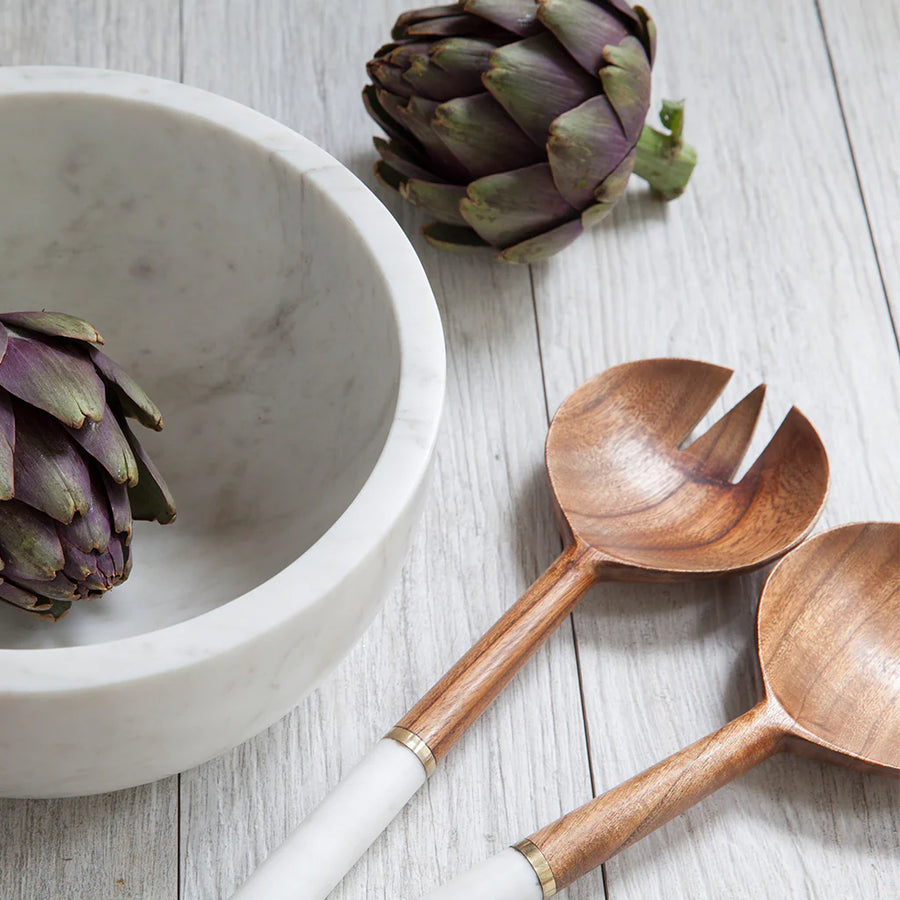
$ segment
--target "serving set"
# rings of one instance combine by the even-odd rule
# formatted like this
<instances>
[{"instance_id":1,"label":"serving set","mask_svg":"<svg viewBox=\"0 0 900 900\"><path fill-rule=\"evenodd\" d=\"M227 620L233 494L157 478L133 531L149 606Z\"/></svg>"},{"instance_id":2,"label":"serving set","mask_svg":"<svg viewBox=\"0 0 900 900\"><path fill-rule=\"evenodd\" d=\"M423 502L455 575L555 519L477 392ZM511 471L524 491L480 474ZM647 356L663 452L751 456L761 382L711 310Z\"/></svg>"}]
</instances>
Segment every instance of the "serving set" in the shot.
<instances>
[{"instance_id":1,"label":"serving set","mask_svg":"<svg viewBox=\"0 0 900 900\"><path fill-rule=\"evenodd\" d=\"M0 269L9 302L20 309L40 295L42 310L0 316L0 600L0 609L0 793L14 797L59 797L114 790L186 770L255 735L287 712L330 669L370 622L402 559L421 506L437 438L445 376L441 324L421 265L397 223L338 162L284 126L229 101L178 84L102 70L24 67L0 70L3 122L0 181L9 187L0 237L10 249ZM560 555L469 651L409 710L238 890L240 900L323 900L586 593L602 582L681 582L738 575L775 563L762 591L756 622L761 699L729 724L523 839L428 895L428 900L540 900L548 898L750 768L782 750L881 774L900 775L900 524L858 522L808 538L825 506L830 470L822 441L807 417L793 407L754 462L745 460L765 397L761 384L706 430L700 426L733 374L722 366L678 357L618 364L587 381L563 402L549 426L544 456L563 543ZM376 139L378 180L435 218L423 233L436 248L486 250L509 262L541 262L608 215L636 173L666 200L682 194L697 156L682 140L684 104L663 101L665 135L646 125L657 29L645 11L618 0L467 0L405 13L367 67L366 107L388 137ZM153 449L173 493L135 441L126 417L159 429L162 415L129 374L99 352L100 334L80 319L51 307L93 316L166 412L168 443ZM161 536L131 519L174 520L176 494L180 521ZM131 531L141 534L136 574L131 576ZM34 613L60 619L47 630L35 626Z\"/></svg>"},{"instance_id":2,"label":"serving set","mask_svg":"<svg viewBox=\"0 0 900 900\"><path fill-rule=\"evenodd\" d=\"M551 423L546 443L546 465L565 545L562 553L524 595L434 686L238 891L238 898L324 898L544 640L561 624L587 590L600 581L662 582L717 577L753 570L784 556L767 581L759 607L758 640L765 695L754 708L725 727L548 826L428 896L430 900L535 900L549 897L749 768L783 749L897 776L900 768L900 524L872 523L843 526L803 543L824 508L829 478L827 455L815 428L793 407L755 462L735 481L762 407L765 385L757 387L699 437L692 433L733 374L727 368L691 360L662 357L615 366L585 383L564 401Z\"/></svg>"}]
</instances>

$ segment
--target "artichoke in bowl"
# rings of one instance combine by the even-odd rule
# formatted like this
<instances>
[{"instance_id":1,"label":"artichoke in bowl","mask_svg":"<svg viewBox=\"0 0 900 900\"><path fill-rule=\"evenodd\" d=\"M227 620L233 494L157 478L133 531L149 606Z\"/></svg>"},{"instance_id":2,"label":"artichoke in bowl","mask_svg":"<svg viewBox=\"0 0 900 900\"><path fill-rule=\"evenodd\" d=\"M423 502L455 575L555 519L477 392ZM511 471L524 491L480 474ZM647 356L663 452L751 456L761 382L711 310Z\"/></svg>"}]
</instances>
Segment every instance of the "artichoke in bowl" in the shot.
<instances>
[{"instance_id":1,"label":"artichoke in bowl","mask_svg":"<svg viewBox=\"0 0 900 900\"><path fill-rule=\"evenodd\" d=\"M433 216L436 221L423 230L428 241L447 250L489 246L506 262L535 262L554 254L607 215L621 197L632 171L647 179L660 196L671 200L684 190L697 156L682 140L682 106L665 101L662 116L668 134L643 125L650 104L650 73L655 51L655 26L646 12L621 0L465 0L457 3L411 11L400 16L392 32L393 42L382 47L366 67L372 81L363 91L366 108L390 139L374 139L381 159L375 167L378 179Z\"/></svg>"},{"instance_id":2,"label":"artichoke in bowl","mask_svg":"<svg viewBox=\"0 0 900 900\"><path fill-rule=\"evenodd\" d=\"M91 325L71 315L41 311L0 314L0 599L23 609L57 618L67 612L73 601L98 596L127 578L131 567L130 543L133 518L168 522L175 518L175 505L169 489L127 424L127 416L154 430L162 429L161 413L133 378L97 348L104 340Z\"/></svg>"}]
</instances>

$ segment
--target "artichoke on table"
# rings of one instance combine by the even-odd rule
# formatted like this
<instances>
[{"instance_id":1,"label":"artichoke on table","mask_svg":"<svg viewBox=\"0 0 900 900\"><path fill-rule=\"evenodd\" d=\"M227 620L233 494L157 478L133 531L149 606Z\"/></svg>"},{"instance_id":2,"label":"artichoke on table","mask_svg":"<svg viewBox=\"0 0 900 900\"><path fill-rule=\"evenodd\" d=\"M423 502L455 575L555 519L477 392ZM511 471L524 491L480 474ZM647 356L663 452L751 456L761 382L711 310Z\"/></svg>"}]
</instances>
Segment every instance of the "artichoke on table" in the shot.
<instances>
[{"instance_id":1,"label":"artichoke on table","mask_svg":"<svg viewBox=\"0 0 900 900\"><path fill-rule=\"evenodd\" d=\"M171 522L176 515L172 494L126 423L126 415L155 430L163 428L159 410L131 377L97 348L104 340L90 324L67 314L43 312L0 313L0 599L17 607L59 618L75 600L97 596L127 578L131 567L130 543L133 518Z\"/></svg>"},{"instance_id":2,"label":"artichoke on table","mask_svg":"<svg viewBox=\"0 0 900 900\"><path fill-rule=\"evenodd\" d=\"M424 230L428 241L446 249L491 246L508 262L534 262L554 254L608 214L623 193L632 171L646 178L663 198L672 199L683 191L697 157L681 140L681 105L664 102L662 122L672 131L666 135L643 125L650 103L650 75L655 49L655 26L645 11L620 0L467 0L458 3L415 10L400 16L392 32L393 41L380 49L366 67L373 83L363 90L367 109L391 140L374 139L382 159L376 166L377 178L437 219Z\"/></svg>"}]
</instances>

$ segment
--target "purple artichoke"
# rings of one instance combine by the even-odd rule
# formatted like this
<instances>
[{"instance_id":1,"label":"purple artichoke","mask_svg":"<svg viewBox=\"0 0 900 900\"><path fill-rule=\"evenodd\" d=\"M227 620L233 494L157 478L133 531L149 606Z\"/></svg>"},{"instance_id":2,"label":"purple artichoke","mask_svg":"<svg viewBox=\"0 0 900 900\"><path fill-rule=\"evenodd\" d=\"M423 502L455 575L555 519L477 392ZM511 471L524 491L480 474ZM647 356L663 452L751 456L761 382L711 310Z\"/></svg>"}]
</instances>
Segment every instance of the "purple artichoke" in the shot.
<instances>
[{"instance_id":1,"label":"purple artichoke","mask_svg":"<svg viewBox=\"0 0 900 900\"><path fill-rule=\"evenodd\" d=\"M98 596L127 578L131 567L130 544L133 518L171 522L176 515L171 493L125 421L126 415L155 430L163 428L159 410L128 374L96 348L104 339L88 323L66 314L46 312L0 313L0 599L21 608L57 618L68 610L72 601Z\"/></svg>"},{"instance_id":2,"label":"purple artichoke","mask_svg":"<svg viewBox=\"0 0 900 900\"><path fill-rule=\"evenodd\" d=\"M438 220L424 230L428 241L447 250L490 245L507 262L532 262L551 256L605 216L622 195L632 171L646 178L666 200L681 194L697 157L681 140L681 105L664 103L663 120L670 134L643 127L650 100L650 72L654 54L655 26L645 11L620 0L466 0L458 3L401 14L392 32L393 42L382 47L366 67L373 82L363 90L367 109L391 140L374 139L382 159L375 167L379 179Z\"/></svg>"}]
</instances>

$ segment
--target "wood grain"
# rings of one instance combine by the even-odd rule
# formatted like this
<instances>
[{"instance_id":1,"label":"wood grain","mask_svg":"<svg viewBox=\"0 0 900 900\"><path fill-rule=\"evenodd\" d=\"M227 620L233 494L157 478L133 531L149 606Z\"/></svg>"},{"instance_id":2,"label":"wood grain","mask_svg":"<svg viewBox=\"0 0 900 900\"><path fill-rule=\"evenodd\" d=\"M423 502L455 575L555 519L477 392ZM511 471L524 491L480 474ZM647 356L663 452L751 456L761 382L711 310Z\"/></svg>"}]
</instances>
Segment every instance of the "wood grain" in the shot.
<instances>
[{"instance_id":1,"label":"wood grain","mask_svg":"<svg viewBox=\"0 0 900 900\"><path fill-rule=\"evenodd\" d=\"M898 52L900 45L900 4L895 2L884 4L877 15L863 13L862 8L835 0L819 0L818 4L856 170L866 208L867 218L885 289L893 307L895 321L900 313L900 221L896 211L900 203L900 157L889 149L900 144L900 118L898 114L897 84L900 79Z\"/></svg>"},{"instance_id":2,"label":"wood grain","mask_svg":"<svg viewBox=\"0 0 900 900\"><path fill-rule=\"evenodd\" d=\"M180 67L179 0L160 0L136 3L125 0L5 0L0 6L0 65L73 65L117 69L178 80Z\"/></svg>"},{"instance_id":3,"label":"wood grain","mask_svg":"<svg viewBox=\"0 0 900 900\"><path fill-rule=\"evenodd\" d=\"M741 463L763 397L757 389L687 446L685 440L721 392L732 373L726 368L695 360L664 358L637 361L615 366L587 381L564 400L553 421L546 445L547 470L568 533L598 554L594 564L600 578L629 581L671 581L721 575L754 569L782 555L809 532L823 507L828 481L826 452L812 425L794 408L751 468L736 482L729 476Z\"/></svg>"},{"instance_id":4,"label":"wood grain","mask_svg":"<svg viewBox=\"0 0 900 900\"><path fill-rule=\"evenodd\" d=\"M900 775L900 523L868 523L841 527L811 539L787 556L767 580L758 612L758 647L766 696L749 711L713 733L536 832L528 840L541 851L561 889L782 749L788 749L879 774Z\"/></svg>"},{"instance_id":5,"label":"wood grain","mask_svg":"<svg viewBox=\"0 0 900 900\"><path fill-rule=\"evenodd\" d=\"M757 383L768 383L767 404L748 456L752 460L792 404L799 405L821 433L831 461L832 485L824 523L896 517L900 498L890 447L900 432L897 352L814 3L707 7L674 0L651 9L660 29L654 96L686 96L686 138L698 148L699 163L685 196L661 208L635 183L607 224L534 272L542 355L551 410L582 380L613 364L650 355L698 356L734 368L738 375L709 415L716 419ZM605 865L610 900L739 898L752 891L763 896L888 897L900 887L898 788L893 781L816 767L783 755L743 778ZM580 604L575 614L596 789L600 792L710 731L757 700L757 667L752 654L753 615L761 577L748 576L726 585L615 588ZM870 104L860 95L856 111L874 131L895 102ZM599 894L603 887L599 870L584 880ZM864 16L862 9L845 7L846 17ZM763 846L764 858L746 851Z\"/></svg>"},{"instance_id":6,"label":"wood grain","mask_svg":"<svg viewBox=\"0 0 900 900\"><path fill-rule=\"evenodd\" d=\"M549 864L558 888L562 889L675 817L778 751L784 737L784 730L775 711L763 700L749 711L707 737L696 742L531 835L530 840L542 853Z\"/></svg>"},{"instance_id":7,"label":"wood grain","mask_svg":"<svg viewBox=\"0 0 900 900\"><path fill-rule=\"evenodd\" d=\"M597 578L598 570L590 547L573 542L498 620L397 723L424 741L439 763L534 653L569 615L577 602Z\"/></svg>"},{"instance_id":8,"label":"wood grain","mask_svg":"<svg viewBox=\"0 0 900 900\"><path fill-rule=\"evenodd\" d=\"M766 694L790 717L792 745L808 753L822 747L826 759L881 774L900 776L900 523L870 523L844 526L808 541L776 568L766 584L758 615L758 646Z\"/></svg>"},{"instance_id":9,"label":"wood grain","mask_svg":"<svg viewBox=\"0 0 900 900\"><path fill-rule=\"evenodd\" d=\"M48 801L0 800L4 839L0 845L0 897L12 900L139 900L171 900L178 895L178 778L174 777L146 787L95 797ZM7 0L0 4L0 63L7 65L36 64L71 64L122 69L177 79L179 73L178 0L162 0L152 3L133 3L127 0Z\"/></svg>"},{"instance_id":10,"label":"wood grain","mask_svg":"<svg viewBox=\"0 0 900 900\"><path fill-rule=\"evenodd\" d=\"M224 897L388 726L560 552L539 457L547 422L542 390L551 412L581 381L617 362L650 356L679 355L718 361L739 373L708 416L712 422L763 379L770 392L749 456L763 447L792 403L801 407L825 438L834 474L826 522L896 517L900 498L893 457L900 434L898 359L875 256L878 249L889 294L897 300L897 161L883 148L895 146L898 0L867 6L819 0L847 123L839 105L814 0L744 6L671 0L649 8L661 29L654 94L687 97L687 137L700 151L700 163L684 198L662 207L635 185L609 222L546 265L512 270L481 260L441 256L414 237L442 306L450 353L449 405L432 500L399 586L365 639L319 690L264 736L182 777L182 896L191 900ZM177 1L5 0L0 5L0 62L76 62L178 77L182 47L186 81L220 91L280 118L335 153L371 186L373 128L358 99L367 60L408 1L321 4L306 0L183 0L183 36ZM761 897L889 897L900 891L900 794L895 783L781 755L611 861L607 886L599 870L567 890L568 898L624 900ZM711 730L754 702L753 616L761 575L699 585L603 585L576 612L593 770L599 791ZM572 632L564 625L447 759L428 788L336 892L336 898L420 892L591 796ZM0 897L116 898L119 877L137 897L173 900L178 848L171 780L149 789L59 804L2 803L6 840L0 855ZM423 220L382 193L412 236ZM865 215L844 126L848 129L870 216Z\"/></svg>"}]
</instances>

